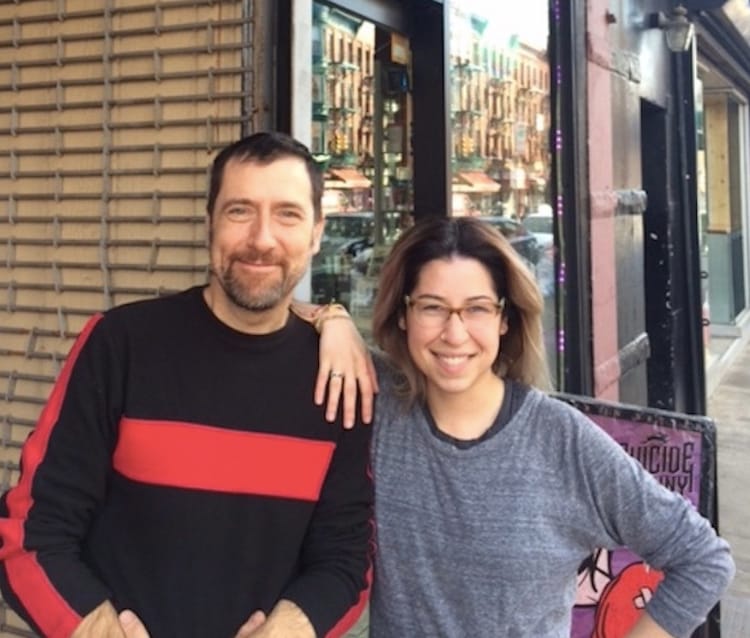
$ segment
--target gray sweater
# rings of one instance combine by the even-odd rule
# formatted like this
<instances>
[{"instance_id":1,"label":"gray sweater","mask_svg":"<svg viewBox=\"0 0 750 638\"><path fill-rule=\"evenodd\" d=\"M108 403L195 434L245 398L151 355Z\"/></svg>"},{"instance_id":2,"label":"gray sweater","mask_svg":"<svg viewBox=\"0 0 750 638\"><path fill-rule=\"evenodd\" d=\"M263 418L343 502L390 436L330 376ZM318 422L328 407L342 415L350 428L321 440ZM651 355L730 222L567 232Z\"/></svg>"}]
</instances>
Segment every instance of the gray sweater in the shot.
<instances>
[{"instance_id":1,"label":"gray sweater","mask_svg":"<svg viewBox=\"0 0 750 638\"><path fill-rule=\"evenodd\" d=\"M687 636L700 624L732 579L734 568L728 546L684 498L664 488L601 429L574 408L534 390L528 391L511 417L489 437L470 447L460 447L438 435L421 405L405 410L382 372L372 444L377 547L370 627L372 638L455 637L569 638L578 564L596 548L628 547L653 567L665 571L665 578L646 608L653 618L675 637Z\"/></svg>"}]
</instances>

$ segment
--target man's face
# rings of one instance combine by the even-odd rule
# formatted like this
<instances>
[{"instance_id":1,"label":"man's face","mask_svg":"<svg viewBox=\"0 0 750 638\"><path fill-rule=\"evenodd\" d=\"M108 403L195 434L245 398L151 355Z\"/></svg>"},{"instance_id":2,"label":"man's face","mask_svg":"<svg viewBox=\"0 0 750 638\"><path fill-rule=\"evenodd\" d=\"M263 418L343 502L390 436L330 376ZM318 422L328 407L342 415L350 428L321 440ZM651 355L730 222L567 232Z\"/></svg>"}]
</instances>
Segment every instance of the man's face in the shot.
<instances>
[{"instance_id":1,"label":"man's face","mask_svg":"<svg viewBox=\"0 0 750 638\"><path fill-rule=\"evenodd\" d=\"M210 230L210 257L212 277L208 293L211 306L217 316L232 326L236 322L228 319L277 310L284 316L296 285L301 279L313 256L318 250L323 223L314 221L311 183L305 164L300 158L287 157L266 164L230 160L225 167L222 181L213 212Z\"/></svg>"}]
</instances>

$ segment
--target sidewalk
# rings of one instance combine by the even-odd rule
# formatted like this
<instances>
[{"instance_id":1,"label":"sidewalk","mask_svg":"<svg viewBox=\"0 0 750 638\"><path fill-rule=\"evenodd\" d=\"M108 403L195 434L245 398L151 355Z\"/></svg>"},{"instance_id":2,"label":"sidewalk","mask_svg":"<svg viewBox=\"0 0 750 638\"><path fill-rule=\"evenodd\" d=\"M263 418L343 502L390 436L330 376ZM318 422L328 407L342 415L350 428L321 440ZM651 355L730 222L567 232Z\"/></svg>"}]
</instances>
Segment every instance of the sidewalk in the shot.
<instances>
[{"instance_id":1,"label":"sidewalk","mask_svg":"<svg viewBox=\"0 0 750 638\"><path fill-rule=\"evenodd\" d=\"M717 423L718 491L718 519L720 534L730 543L737 568L737 574L731 587L721 604L721 638L750 638L750 342L748 342L723 374L709 398L708 414Z\"/></svg>"}]
</instances>

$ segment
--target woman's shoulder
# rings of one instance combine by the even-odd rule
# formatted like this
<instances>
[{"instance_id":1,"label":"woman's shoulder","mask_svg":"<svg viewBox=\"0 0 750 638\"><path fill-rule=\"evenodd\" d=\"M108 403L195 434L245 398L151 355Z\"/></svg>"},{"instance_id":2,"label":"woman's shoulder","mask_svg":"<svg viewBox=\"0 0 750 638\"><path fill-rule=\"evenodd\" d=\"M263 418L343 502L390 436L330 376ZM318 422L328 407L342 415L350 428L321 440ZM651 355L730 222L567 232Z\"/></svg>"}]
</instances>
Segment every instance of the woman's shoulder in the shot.
<instances>
[{"instance_id":1,"label":"woman's shoulder","mask_svg":"<svg viewBox=\"0 0 750 638\"><path fill-rule=\"evenodd\" d=\"M583 414L570 405L559 398L552 393L514 381L515 393L524 398L518 410L528 410L534 413L537 418L545 418L560 419L578 421L585 418Z\"/></svg>"},{"instance_id":2,"label":"woman's shoulder","mask_svg":"<svg viewBox=\"0 0 750 638\"><path fill-rule=\"evenodd\" d=\"M385 394L389 396L395 394L395 390L404 383L404 377L390 357L384 351L371 347L370 351L375 368L380 389L380 394Z\"/></svg>"},{"instance_id":3,"label":"woman's shoulder","mask_svg":"<svg viewBox=\"0 0 750 638\"><path fill-rule=\"evenodd\" d=\"M381 350L371 349L371 353L377 376L379 388L376 400L375 417L375 424L410 414L414 406L408 397L406 378L389 356Z\"/></svg>"},{"instance_id":4,"label":"woman's shoulder","mask_svg":"<svg viewBox=\"0 0 750 638\"><path fill-rule=\"evenodd\" d=\"M537 427L549 433L549 429L553 428L560 436L589 439L591 437L598 439L602 436L603 432L599 426L588 416L558 395L527 386L522 405L516 411L516 416L521 416L526 423L533 423Z\"/></svg>"},{"instance_id":5,"label":"woman's shoulder","mask_svg":"<svg viewBox=\"0 0 750 638\"><path fill-rule=\"evenodd\" d=\"M395 369L388 355L377 347L370 347L369 351L371 355L378 376L390 374L395 371Z\"/></svg>"}]
</instances>

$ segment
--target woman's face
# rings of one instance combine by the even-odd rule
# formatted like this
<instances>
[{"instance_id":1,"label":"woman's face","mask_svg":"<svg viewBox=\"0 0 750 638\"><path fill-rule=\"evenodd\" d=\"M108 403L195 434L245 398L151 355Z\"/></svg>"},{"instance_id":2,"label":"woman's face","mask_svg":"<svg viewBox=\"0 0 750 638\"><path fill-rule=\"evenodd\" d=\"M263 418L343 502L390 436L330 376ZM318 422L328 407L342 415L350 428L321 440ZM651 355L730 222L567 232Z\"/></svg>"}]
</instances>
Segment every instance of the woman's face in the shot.
<instances>
[{"instance_id":1,"label":"woman's face","mask_svg":"<svg viewBox=\"0 0 750 638\"><path fill-rule=\"evenodd\" d=\"M409 295L410 302L400 325L406 332L408 350L415 365L425 376L428 400L431 396L481 392L489 385L497 382L492 367L499 353L501 335L507 332L507 323L497 306L499 301L490 273L478 260L464 256L430 261L421 268L415 288Z\"/></svg>"}]
</instances>

